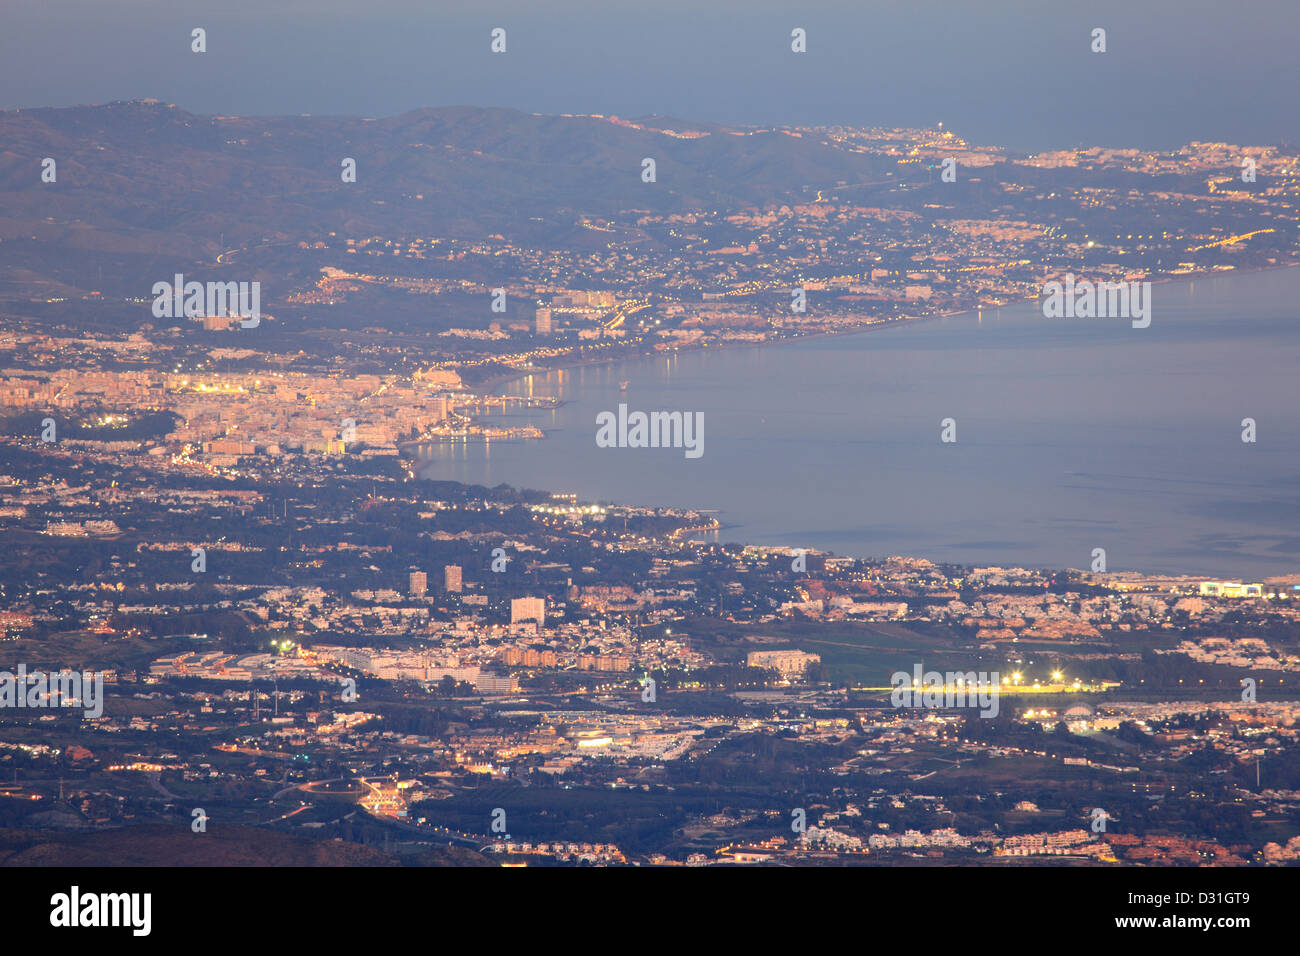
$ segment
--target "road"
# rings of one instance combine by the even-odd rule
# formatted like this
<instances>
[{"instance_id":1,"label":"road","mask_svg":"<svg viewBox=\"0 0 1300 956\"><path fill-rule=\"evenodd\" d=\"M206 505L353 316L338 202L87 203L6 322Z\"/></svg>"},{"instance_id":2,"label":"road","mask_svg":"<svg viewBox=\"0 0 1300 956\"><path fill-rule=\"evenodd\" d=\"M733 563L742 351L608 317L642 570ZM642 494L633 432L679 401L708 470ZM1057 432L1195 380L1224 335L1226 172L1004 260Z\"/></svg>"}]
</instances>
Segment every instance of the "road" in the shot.
<instances>
[{"instance_id":1,"label":"road","mask_svg":"<svg viewBox=\"0 0 1300 956\"><path fill-rule=\"evenodd\" d=\"M161 771L149 771L146 776L152 788L162 795L170 799L177 800L181 799L179 795L175 794L169 790L161 783Z\"/></svg>"}]
</instances>

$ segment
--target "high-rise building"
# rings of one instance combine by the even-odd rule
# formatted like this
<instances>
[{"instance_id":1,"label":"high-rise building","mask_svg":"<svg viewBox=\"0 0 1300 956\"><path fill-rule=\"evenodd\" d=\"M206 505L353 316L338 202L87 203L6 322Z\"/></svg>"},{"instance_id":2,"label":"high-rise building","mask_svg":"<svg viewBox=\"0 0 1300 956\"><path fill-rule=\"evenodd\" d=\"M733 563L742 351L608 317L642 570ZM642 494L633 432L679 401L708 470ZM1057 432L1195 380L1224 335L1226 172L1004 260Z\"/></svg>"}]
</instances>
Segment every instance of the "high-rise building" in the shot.
<instances>
[{"instance_id":1,"label":"high-rise building","mask_svg":"<svg viewBox=\"0 0 1300 956\"><path fill-rule=\"evenodd\" d=\"M534 597L514 598L511 603L511 624L518 623L522 621L535 620L539 627L544 626L545 608L545 599Z\"/></svg>"},{"instance_id":2,"label":"high-rise building","mask_svg":"<svg viewBox=\"0 0 1300 956\"><path fill-rule=\"evenodd\" d=\"M424 597L427 592L427 576L425 572L421 571L412 571L409 576L409 592L411 597L418 598Z\"/></svg>"},{"instance_id":3,"label":"high-rise building","mask_svg":"<svg viewBox=\"0 0 1300 956\"><path fill-rule=\"evenodd\" d=\"M537 307L536 311L535 328L536 334L541 335L550 335L552 331L552 313L550 308Z\"/></svg>"},{"instance_id":4,"label":"high-rise building","mask_svg":"<svg viewBox=\"0 0 1300 956\"><path fill-rule=\"evenodd\" d=\"M444 587L447 592L452 593L460 593L462 589L462 568L457 565L447 565L444 569Z\"/></svg>"}]
</instances>

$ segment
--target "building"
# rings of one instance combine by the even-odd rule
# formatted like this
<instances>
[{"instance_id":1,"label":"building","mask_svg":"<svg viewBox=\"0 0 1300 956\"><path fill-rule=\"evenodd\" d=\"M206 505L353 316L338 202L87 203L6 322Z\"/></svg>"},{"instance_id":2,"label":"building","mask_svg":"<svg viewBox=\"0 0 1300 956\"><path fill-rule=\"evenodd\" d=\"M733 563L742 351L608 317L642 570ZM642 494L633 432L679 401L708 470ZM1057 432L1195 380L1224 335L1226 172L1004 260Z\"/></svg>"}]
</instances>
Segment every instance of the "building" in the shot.
<instances>
[{"instance_id":1,"label":"building","mask_svg":"<svg viewBox=\"0 0 1300 956\"><path fill-rule=\"evenodd\" d=\"M427 576L425 572L421 571L412 571L409 576L409 592L411 597L416 598L421 598L425 596L427 592Z\"/></svg>"},{"instance_id":2,"label":"building","mask_svg":"<svg viewBox=\"0 0 1300 956\"><path fill-rule=\"evenodd\" d=\"M481 674L474 680L475 690L482 694L508 694L516 692L518 688L517 681L512 677Z\"/></svg>"},{"instance_id":3,"label":"building","mask_svg":"<svg viewBox=\"0 0 1300 956\"><path fill-rule=\"evenodd\" d=\"M1262 595L1262 584L1245 584L1238 582L1207 581L1200 584L1199 592L1201 596L1211 596L1229 598L1258 597Z\"/></svg>"},{"instance_id":4,"label":"building","mask_svg":"<svg viewBox=\"0 0 1300 956\"><path fill-rule=\"evenodd\" d=\"M444 589L449 593L460 593L462 589L462 568L457 565L448 565L444 567Z\"/></svg>"},{"instance_id":5,"label":"building","mask_svg":"<svg viewBox=\"0 0 1300 956\"><path fill-rule=\"evenodd\" d=\"M536 334L541 335L550 335L552 331L552 314L549 308L538 307L536 310L535 327Z\"/></svg>"},{"instance_id":6,"label":"building","mask_svg":"<svg viewBox=\"0 0 1300 956\"><path fill-rule=\"evenodd\" d=\"M819 655L811 654L796 650L770 650L768 651L755 651L747 653L747 665L750 667L771 669L777 671L780 676L787 679L802 676L810 664L821 662Z\"/></svg>"},{"instance_id":7,"label":"building","mask_svg":"<svg viewBox=\"0 0 1300 956\"><path fill-rule=\"evenodd\" d=\"M241 317L235 313L230 315L206 315L193 317L194 321L200 323L205 331L224 331L232 329L241 322Z\"/></svg>"},{"instance_id":8,"label":"building","mask_svg":"<svg viewBox=\"0 0 1300 956\"><path fill-rule=\"evenodd\" d=\"M540 650L533 648L526 648L512 647L506 649L500 657L501 661L507 665L521 665L531 667L544 667L555 668L558 664L557 654L552 650Z\"/></svg>"},{"instance_id":9,"label":"building","mask_svg":"<svg viewBox=\"0 0 1300 956\"><path fill-rule=\"evenodd\" d=\"M215 440L202 442L202 446L204 454L214 454L244 456L250 456L256 454L256 449L253 443L234 440L219 439Z\"/></svg>"},{"instance_id":10,"label":"building","mask_svg":"<svg viewBox=\"0 0 1300 956\"><path fill-rule=\"evenodd\" d=\"M536 621L539 627L544 626L545 608L545 599L534 597L514 598L511 603L511 624L532 620Z\"/></svg>"},{"instance_id":11,"label":"building","mask_svg":"<svg viewBox=\"0 0 1300 956\"><path fill-rule=\"evenodd\" d=\"M631 659L621 655L613 655L584 653L578 656L578 669L583 671L620 672L628 672L631 668Z\"/></svg>"},{"instance_id":12,"label":"building","mask_svg":"<svg viewBox=\"0 0 1300 956\"><path fill-rule=\"evenodd\" d=\"M426 669L424 676L427 681L438 682L449 676L455 681L473 684L477 682L481 674L481 669L475 665L466 666L452 666L430 667Z\"/></svg>"}]
</instances>

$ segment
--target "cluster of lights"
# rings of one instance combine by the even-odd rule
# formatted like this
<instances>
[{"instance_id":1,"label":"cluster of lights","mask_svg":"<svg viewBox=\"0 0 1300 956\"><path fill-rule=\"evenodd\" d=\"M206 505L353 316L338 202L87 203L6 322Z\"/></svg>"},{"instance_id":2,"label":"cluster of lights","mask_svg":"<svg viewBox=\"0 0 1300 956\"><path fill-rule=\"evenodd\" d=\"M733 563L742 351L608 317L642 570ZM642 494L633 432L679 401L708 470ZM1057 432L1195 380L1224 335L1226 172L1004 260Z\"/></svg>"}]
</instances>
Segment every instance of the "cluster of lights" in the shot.
<instances>
[{"instance_id":1,"label":"cluster of lights","mask_svg":"<svg viewBox=\"0 0 1300 956\"><path fill-rule=\"evenodd\" d=\"M186 388L203 393L211 392L224 394L235 393L244 393L246 390L243 385L231 385L216 383L209 385L208 383L200 382L191 386L188 379L184 379L181 384L182 388Z\"/></svg>"},{"instance_id":2,"label":"cluster of lights","mask_svg":"<svg viewBox=\"0 0 1300 956\"><path fill-rule=\"evenodd\" d=\"M607 514L606 509L593 505L591 506L582 506L563 508L564 507L535 506L531 509L535 512L556 515L581 514Z\"/></svg>"},{"instance_id":3,"label":"cluster of lights","mask_svg":"<svg viewBox=\"0 0 1300 956\"><path fill-rule=\"evenodd\" d=\"M1024 681L1024 677L1021 671L1014 671L1007 682L1014 686L1020 686ZM1051 681L1055 684L1064 684L1067 680L1062 671L1058 670L1051 671ZM1077 679L1072 682L1071 686L1076 690L1081 689L1082 683ZM1041 682L1034 681L1033 686L1041 686Z\"/></svg>"}]
</instances>

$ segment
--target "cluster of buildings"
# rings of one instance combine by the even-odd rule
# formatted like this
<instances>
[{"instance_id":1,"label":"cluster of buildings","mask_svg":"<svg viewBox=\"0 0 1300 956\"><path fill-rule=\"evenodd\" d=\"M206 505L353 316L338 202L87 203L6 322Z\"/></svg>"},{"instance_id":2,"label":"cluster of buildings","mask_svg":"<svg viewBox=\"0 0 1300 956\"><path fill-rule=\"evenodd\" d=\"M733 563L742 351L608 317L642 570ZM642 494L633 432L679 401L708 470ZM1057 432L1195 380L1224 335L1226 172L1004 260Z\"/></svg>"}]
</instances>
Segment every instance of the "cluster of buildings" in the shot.
<instances>
[{"instance_id":1,"label":"cluster of buildings","mask_svg":"<svg viewBox=\"0 0 1300 956\"><path fill-rule=\"evenodd\" d=\"M1045 855L1068 856L1085 856L1115 863L1114 849L1103 839L1099 839L1098 835L1082 829L1063 831L1027 834L1004 837L994 855L1011 856L1036 856Z\"/></svg>"},{"instance_id":2,"label":"cluster of buildings","mask_svg":"<svg viewBox=\"0 0 1300 956\"><path fill-rule=\"evenodd\" d=\"M149 673L152 678L193 678L232 681L284 680L295 678L302 678L319 681L338 681L308 659L270 653L236 654L214 651L205 653L190 652L158 658L150 665Z\"/></svg>"},{"instance_id":3,"label":"cluster of buildings","mask_svg":"<svg viewBox=\"0 0 1300 956\"><path fill-rule=\"evenodd\" d=\"M614 844L560 842L535 844L527 842L500 841L487 845L486 852L513 857L542 857L560 862L586 864L623 864L627 862L623 853Z\"/></svg>"},{"instance_id":4,"label":"cluster of buildings","mask_svg":"<svg viewBox=\"0 0 1300 956\"><path fill-rule=\"evenodd\" d=\"M1213 623L1248 602L1254 611L1281 621L1300 621L1300 579L1289 577L1246 585L1161 576L1126 574L1109 581L1105 575L1084 575L1082 583L1108 588L1105 594L1086 596L1077 592L1046 590L1051 578L1046 572L992 568L976 569L961 580L949 580L919 567L886 564L859 582L853 574L835 574L828 565L826 577L800 584L798 600L785 602L777 610L784 615L799 614L821 620L933 621L954 623L973 630L982 643L1021 639L1068 640L1099 639L1105 629L1124 631L1140 628L1175 628L1190 623ZM1035 587L1042 590L1035 594L984 592L975 600L959 598L957 588ZM868 590L878 595L883 587L907 600L884 600L864 594Z\"/></svg>"},{"instance_id":5,"label":"cluster of buildings","mask_svg":"<svg viewBox=\"0 0 1300 956\"><path fill-rule=\"evenodd\" d=\"M747 666L775 670L784 680L797 679L803 676L811 664L820 663L820 656L796 650L761 650L748 652L746 659Z\"/></svg>"},{"instance_id":6,"label":"cluster of buildings","mask_svg":"<svg viewBox=\"0 0 1300 956\"><path fill-rule=\"evenodd\" d=\"M341 303L379 287L485 303L497 289L526 306L503 318L484 312L483 324L441 332L469 349L489 350L501 364L522 369L575 350L627 346L654 351L769 340L801 332L859 329L903 319L1037 298L1047 278L1085 261L1095 281L1149 279L1156 267L1169 274L1236 269L1243 236L1233 235L1242 210L1257 208L1280 227L1296 222L1296 157L1280 148L1198 143L1167 151L1092 149L1052 151L1014 159L1000 148L973 144L949 130L824 127L785 132L851 153L880 157L888 202L862 202L863 193L823 189L806 199L722 210L625 211L608 219L581 218L579 228L608 238L597 247L540 248L495 237L485 240L439 237L331 236L315 246L364 260L347 271L325 266L317 288L300 293L295 301ZM993 198L973 203L935 204L925 188L952 162L962 180L987 182ZM1122 185L1062 178L1045 187L1040 176L1065 167L1124 174ZM1131 225L1093 227L1102 211L1164 225L1160 231L1136 232ZM1153 180L1170 174L1195 177L1205 187L1172 192ZM657 241L622 251L612 237L632 227ZM1260 182L1245 189L1237 176L1245 159L1255 162ZM395 257L428 264L417 277L388 265ZM497 277L477 282L464 278L466 261ZM796 286L807 295L806 309L791 309L789 299ZM1153 177L1148 189L1133 188L1132 176ZM1032 186L1018 180L1017 171L1033 173ZM695 139L720 134L696 129ZM439 262L455 263L444 277ZM1062 203L1076 214L1062 217Z\"/></svg>"},{"instance_id":7,"label":"cluster of buildings","mask_svg":"<svg viewBox=\"0 0 1300 956\"><path fill-rule=\"evenodd\" d=\"M1300 671L1300 656L1279 651L1260 638L1244 638L1206 637L1193 640L1184 640L1173 649L1158 649L1156 653L1178 653L1183 654L1200 663L1215 664L1259 670L1282 671Z\"/></svg>"}]
</instances>

